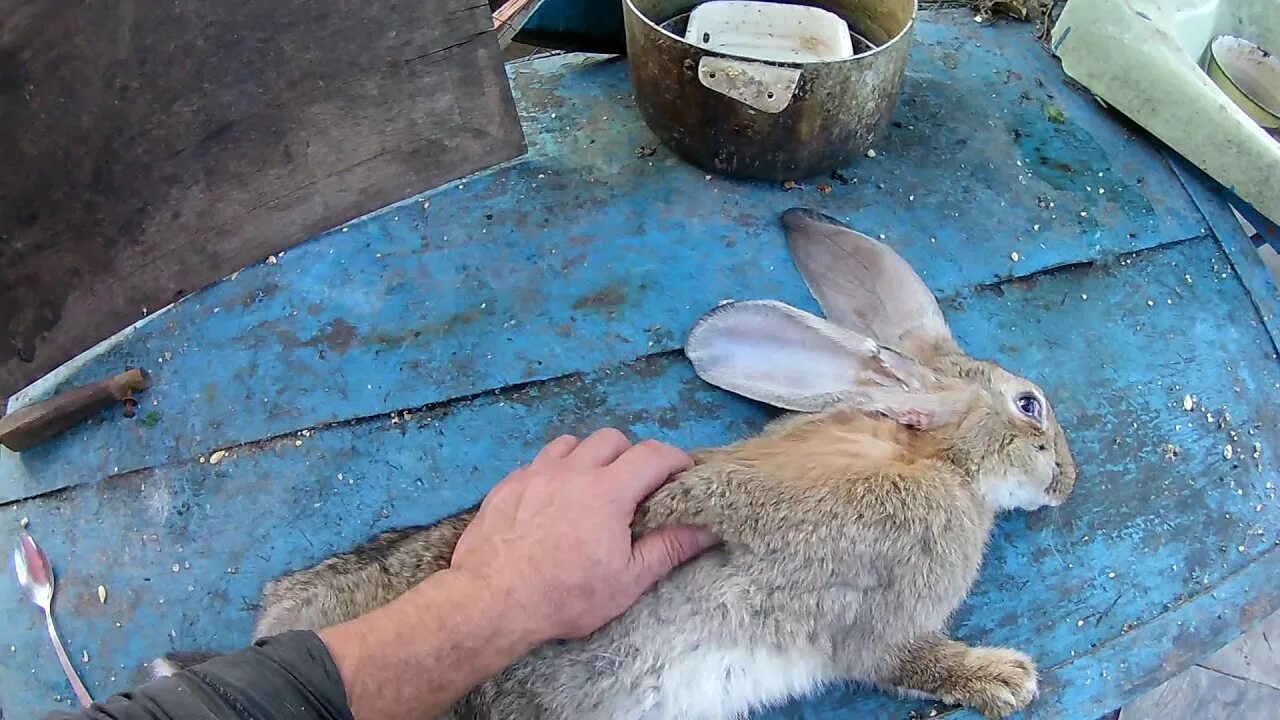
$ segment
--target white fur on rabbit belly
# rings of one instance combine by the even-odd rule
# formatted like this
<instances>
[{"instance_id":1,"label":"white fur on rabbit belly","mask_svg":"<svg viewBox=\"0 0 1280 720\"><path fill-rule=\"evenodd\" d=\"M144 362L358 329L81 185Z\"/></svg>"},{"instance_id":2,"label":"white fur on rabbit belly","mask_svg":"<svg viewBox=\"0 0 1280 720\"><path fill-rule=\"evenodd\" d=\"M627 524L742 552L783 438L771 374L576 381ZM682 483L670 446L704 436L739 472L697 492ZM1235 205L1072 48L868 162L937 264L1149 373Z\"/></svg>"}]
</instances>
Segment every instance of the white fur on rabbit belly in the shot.
<instances>
[{"instance_id":1,"label":"white fur on rabbit belly","mask_svg":"<svg viewBox=\"0 0 1280 720\"><path fill-rule=\"evenodd\" d=\"M774 651L763 649L726 648L707 648L693 651L673 661L663 672L654 702L638 716L640 720L724 720L743 717L749 711L810 693L833 676L829 664L815 653Z\"/></svg>"}]
</instances>

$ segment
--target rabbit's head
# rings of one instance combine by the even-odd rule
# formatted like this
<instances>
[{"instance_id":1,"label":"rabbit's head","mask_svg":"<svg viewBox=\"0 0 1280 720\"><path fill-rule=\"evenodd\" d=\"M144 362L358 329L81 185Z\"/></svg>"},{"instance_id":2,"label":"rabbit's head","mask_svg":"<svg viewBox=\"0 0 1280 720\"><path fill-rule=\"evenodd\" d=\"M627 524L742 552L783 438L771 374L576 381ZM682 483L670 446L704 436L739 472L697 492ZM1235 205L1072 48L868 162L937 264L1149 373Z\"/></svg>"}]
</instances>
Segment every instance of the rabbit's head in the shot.
<instances>
[{"instance_id":1,"label":"rabbit's head","mask_svg":"<svg viewBox=\"0 0 1280 720\"><path fill-rule=\"evenodd\" d=\"M1042 389L992 363L971 359L959 349L931 292L902 258L887 246L814 211L793 208L782 215L792 256L827 320L775 301L734 302L722 305L701 318L690 331L685 351L700 378L732 392L792 411L815 412L842 405L887 417L935 438L937 453L971 474L987 501L997 510L1060 505L1072 491L1076 473L1065 436Z\"/></svg>"}]
</instances>

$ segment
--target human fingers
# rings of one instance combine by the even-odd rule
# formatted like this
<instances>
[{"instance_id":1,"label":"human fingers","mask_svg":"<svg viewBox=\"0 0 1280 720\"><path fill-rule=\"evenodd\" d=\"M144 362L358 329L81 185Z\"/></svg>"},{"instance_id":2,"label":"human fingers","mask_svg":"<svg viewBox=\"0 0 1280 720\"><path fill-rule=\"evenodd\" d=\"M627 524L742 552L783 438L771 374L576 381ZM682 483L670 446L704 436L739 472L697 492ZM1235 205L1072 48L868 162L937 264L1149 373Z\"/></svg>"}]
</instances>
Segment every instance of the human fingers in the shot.
<instances>
[{"instance_id":1,"label":"human fingers","mask_svg":"<svg viewBox=\"0 0 1280 720\"><path fill-rule=\"evenodd\" d=\"M641 537L633 546L631 566L631 582L637 596L659 581L677 567L719 543L719 539L708 529L696 526L680 525L661 528Z\"/></svg>"},{"instance_id":2,"label":"human fingers","mask_svg":"<svg viewBox=\"0 0 1280 720\"><path fill-rule=\"evenodd\" d=\"M540 468L551 462L564 459L578 447L580 441L577 437L570 435L562 435L547 443L538 453L530 464L530 468Z\"/></svg>"},{"instance_id":3,"label":"human fingers","mask_svg":"<svg viewBox=\"0 0 1280 720\"><path fill-rule=\"evenodd\" d=\"M667 444L652 440L646 440L628 449L609 466L610 473L616 475L614 482L618 490L633 509L674 475L693 467L693 461L685 452Z\"/></svg>"},{"instance_id":4,"label":"human fingers","mask_svg":"<svg viewBox=\"0 0 1280 720\"><path fill-rule=\"evenodd\" d=\"M496 523L501 524L509 522L516 514L533 474L530 466L523 466L511 472L491 488L482 501L478 510L476 521L482 524Z\"/></svg>"},{"instance_id":5,"label":"human fingers","mask_svg":"<svg viewBox=\"0 0 1280 720\"><path fill-rule=\"evenodd\" d=\"M579 443L565 459L575 467L582 469L591 469L602 468L612 463L625 453L631 446L630 442L621 431L611 428L607 428L596 431Z\"/></svg>"}]
</instances>

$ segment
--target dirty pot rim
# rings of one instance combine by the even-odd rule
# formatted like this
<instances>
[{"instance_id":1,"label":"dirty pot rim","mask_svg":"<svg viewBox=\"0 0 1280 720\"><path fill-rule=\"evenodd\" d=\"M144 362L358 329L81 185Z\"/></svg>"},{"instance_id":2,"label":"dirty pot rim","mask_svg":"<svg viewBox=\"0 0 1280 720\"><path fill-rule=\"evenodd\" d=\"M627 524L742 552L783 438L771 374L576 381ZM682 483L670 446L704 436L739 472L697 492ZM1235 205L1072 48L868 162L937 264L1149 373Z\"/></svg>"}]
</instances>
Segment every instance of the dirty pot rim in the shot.
<instances>
[{"instance_id":1,"label":"dirty pot rim","mask_svg":"<svg viewBox=\"0 0 1280 720\"><path fill-rule=\"evenodd\" d=\"M633 14L652 29L667 37L711 55L751 62L760 62L783 67L807 67L836 65L870 57L888 49L910 33L917 19L919 11L919 0L911 0L912 9L910 17L897 34L890 39L868 51L838 60L807 62L785 62L765 60L709 49L695 44L665 29L651 19L635 5L634 0L623 0L624 6ZM695 1L694 6L702 3Z\"/></svg>"}]
</instances>

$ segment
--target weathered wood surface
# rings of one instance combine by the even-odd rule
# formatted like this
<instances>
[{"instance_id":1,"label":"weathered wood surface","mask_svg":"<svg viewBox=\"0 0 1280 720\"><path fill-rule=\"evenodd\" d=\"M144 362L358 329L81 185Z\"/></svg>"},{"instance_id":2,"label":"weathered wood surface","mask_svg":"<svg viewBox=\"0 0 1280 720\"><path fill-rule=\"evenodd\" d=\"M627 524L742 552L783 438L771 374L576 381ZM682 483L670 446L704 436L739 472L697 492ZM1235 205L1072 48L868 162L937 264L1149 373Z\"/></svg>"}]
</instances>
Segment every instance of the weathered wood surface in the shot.
<instances>
[{"instance_id":1,"label":"weathered wood surface","mask_svg":"<svg viewBox=\"0 0 1280 720\"><path fill-rule=\"evenodd\" d=\"M376 530L427 521L465 507L552 435L610 425L694 448L741 438L766 420L766 410L697 381L678 349L688 324L722 298L772 297L814 308L786 253L776 214L790 205L812 205L886 238L924 272L964 347L1041 381L1053 398L1082 470L1075 496L1059 510L1002 517L978 585L956 620L956 634L971 641L1011 644L1032 653L1044 672L1044 693L1030 717L1095 718L1195 662L1279 605L1280 365L1276 357L1278 292L1224 205L1095 105L1061 85L1053 63L1021 28L980 27L960 15L925 16L895 126L870 158L844 171L854 184L816 178L790 194L773 185L710 179L662 151L641 160L633 150L654 143L628 102L624 65L578 58L537 60L511 69L532 154L335 230L186 300L58 381L69 384L125 362L145 360L156 370L138 423L94 422L24 456L0 455L0 528L26 517L60 573L62 629L74 657L87 648L86 681L100 693L132 682L140 662L170 647L232 648L244 641L262 582L357 542ZM13 716L33 716L65 688L35 612L14 594L0 595L0 634L24 654L0 667L0 692ZM764 716L902 718L931 706L845 687ZM1050 102L1065 112L1063 125L1044 120ZM1201 411L1183 411L1185 394L1198 395ZM228 449L216 466L206 461L215 447Z\"/></svg>"},{"instance_id":2,"label":"weathered wood surface","mask_svg":"<svg viewBox=\"0 0 1280 720\"><path fill-rule=\"evenodd\" d=\"M522 140L486 3L481 0L379 0L368 2L143 2L67 3L60 0L0 0L0 215L0 399L140 317L227 274L359 215L521 153Z\"/></svg>"}]
</instances>

